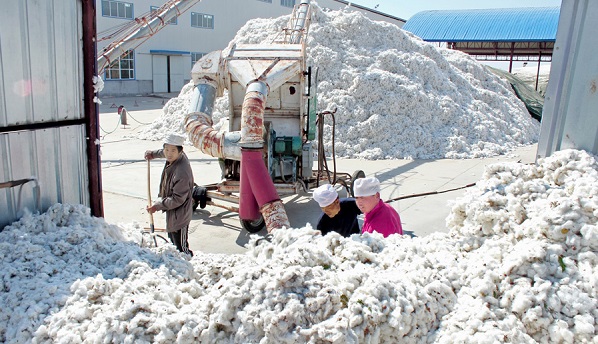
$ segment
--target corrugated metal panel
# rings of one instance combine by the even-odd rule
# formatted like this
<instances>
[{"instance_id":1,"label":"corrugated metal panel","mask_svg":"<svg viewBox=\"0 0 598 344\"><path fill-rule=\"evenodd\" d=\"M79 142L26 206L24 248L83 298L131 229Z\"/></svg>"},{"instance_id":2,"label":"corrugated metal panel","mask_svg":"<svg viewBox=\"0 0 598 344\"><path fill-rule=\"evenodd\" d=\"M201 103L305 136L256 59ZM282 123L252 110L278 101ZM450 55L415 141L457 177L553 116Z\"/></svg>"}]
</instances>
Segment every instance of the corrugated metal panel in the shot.
<instances>
[{"instance_id":1,"label":"corrugated metal panel","mask_svg":"<svg viewBox=\"0 0 598 344\"><path fill-rule=\"evenodd\" d=\"M404 30L412 32L426 41L437 42L463 42L488 41L499 42L503 41L514 42L524 42L555 41L560 9L556 7L543 7L541 8L517 8L495 9L463 10L429 11L419 12L409 19L403 27Z\"/></svg>"},{"instance_id":2,"label":"corrugated metal panel","mask_svg":"<svg viewBox=\"0 0 598 344\"><path fill-rule=\"evenodd\" d=\"M0 12L0 32L7 33L0 41L0 77L0 85L3 95L0 111L0 127L82 118L83 114L81 110L82 100L77 95L81 94L83 82L80 78L81 60L81 6L79 1L51 0L39 1L27 0L5 1Z\"/></svg>"},{"instance_id":3,"label":"corrugated metal panel","mask_svg":"<svg viewBox=\"0 0 598 344\"><path fill-rule=\"evenodd\" d=\"M40 209L37 209L37 196L34 192L35 183L30 182L11 188L0 188L0 230L7 224L21 217L25 209L44 211L50 206L56 203L90 204L87 160L85 114L83 108L83 21L81 0L20 0L16 1L4 1L0 17L0 31L2 35L0 42L0 183L35 177L40 187Z\"/></svg>"},{"instance_id":4,"label":"corrugated metal panel","mask_svg":"<svg viewBox=\"0 0 598 344\"><path fill-rule=\"evenodd\" d=\"M562 15L560 20L554 55L544 102L541 131L538 143L538 157L544 157L549 156L556 151L567 149L583 149L598 156L598 65L597 61L598 47L595 43L598 35L598 28L595 24L598 20L598 3L594 0L583 0L569 1L565 0L562 4Z\"/></svg>"},{"instance_id":5,"label":"corrugated metal panel","mask_svg":"<svg viewBox=\"0 0 598 344\"><path fill-rule=\"evenodd\" d=\"M87 173L87 161L78 157L85 156L85 129L83 125L31 131L25 131L0 134L0 154L3 158L0 167L0 182L4 182L34 177L38 181L40 189L41 211L56 203L68 203L89 205ZM33 190L35 183L31 182L22 186L20 208L16 208L19 201L19 187L0 189L0 209L5 209L0 216L0 228L22 216L25 208L31 211L36 211L36 199Z\"/></svg>"}]
</instances>

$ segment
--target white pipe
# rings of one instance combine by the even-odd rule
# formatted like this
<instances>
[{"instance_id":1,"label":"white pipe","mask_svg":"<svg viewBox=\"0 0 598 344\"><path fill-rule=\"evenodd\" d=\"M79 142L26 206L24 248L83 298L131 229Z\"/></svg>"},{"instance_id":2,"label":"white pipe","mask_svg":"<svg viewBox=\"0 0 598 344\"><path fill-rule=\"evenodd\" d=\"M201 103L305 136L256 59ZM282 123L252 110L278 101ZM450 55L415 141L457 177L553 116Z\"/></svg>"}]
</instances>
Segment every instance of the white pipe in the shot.
<instances>
[{"instance_id":1,"label":"white pipe","mask_svg":"<svg viewBox=\"0 0 598 344\"><path fill-rule=\"evenodd\" d=\"M310 0L302 0L298 7L296 18L296 20L292 28L293 30L290 41L291 44L297 44L301 43L301 40L303 36L303 32L302 31L306 28L306 24L307 16L309 10L310 4L309 6Z\"/></svg>"}]
</instances>

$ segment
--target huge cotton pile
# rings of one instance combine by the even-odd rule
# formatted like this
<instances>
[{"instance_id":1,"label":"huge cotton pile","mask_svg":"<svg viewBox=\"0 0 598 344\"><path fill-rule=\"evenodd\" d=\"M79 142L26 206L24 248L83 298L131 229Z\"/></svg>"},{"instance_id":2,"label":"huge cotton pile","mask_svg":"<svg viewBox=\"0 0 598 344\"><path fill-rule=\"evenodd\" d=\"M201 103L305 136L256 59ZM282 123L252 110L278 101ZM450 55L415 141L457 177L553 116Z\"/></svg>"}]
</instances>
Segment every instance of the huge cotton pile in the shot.
<instances>
[{"instance_id":1,"label":"huge cotton pile","mask_svg":"<svg viewBox=\"0 0 598 344\"><path fill-rule=\"evenodd\" d=\"M338 156L371 159L402 158L426 159L433 158L467 158L491 156L505 153L518 146L538 141L539 123L531 118L522 102L515 96L508 83L498 78L469 56L459 52L436 47L417 38L389 23L372 21L357 11L324 11L313 4L313 14L307 42L308 65L319 68L318 99L319 110L336 110L335 150ZM159 139L168 131L183 131L182 122L189 106L193 85L188 83L182 90L179 96L165 105L164 114L137 137L143 139ZM239 30L229 47L236 43L271 43L290 18L286 17L252 20ZM332 138L331 121L326 121L324 142L327 152L331 151ZM215 123L227 112L228 102L221 99L215 108Z\"/></svg>"},{"instance_id":2,"label":"huge cotton pile","mask_svg":"<svg viewBox=\"0 0 598 344\"><path fill-rule=\"evenodd\" d=\"M41 215L29 215L0 232L0 342L71 343L83 342L138 343L419 343L597 343L598 237L598 161L583 151L567 150L532 165L509 163L490 165L481 181L456 202L447 221L451 233L438 233L419 238L392 236L386 239L376 234L345 238L332 234L322 237L310 227L276 231L271 243L254 236L245 255L214 255L198 253L189 261L168 245L157 249L145 248L123 238L139 237L131 225L122 235L117 227L89 216L89 210L81 206L57 205Z\"/></svg>"},{"instance_id":3,"label":"huge cotton pile","mask_svg":"<svg viewBox=\"0 0 598 344\"><path fill-rule=\"evenodd\" d=\"M537 66L535 66L518 68L513 70L513 74L519 78L529 86L539 92L543 97L545 94L549 79L551 66L549 65L542 65L539 70Z\"/></svg>"}]
</instances>

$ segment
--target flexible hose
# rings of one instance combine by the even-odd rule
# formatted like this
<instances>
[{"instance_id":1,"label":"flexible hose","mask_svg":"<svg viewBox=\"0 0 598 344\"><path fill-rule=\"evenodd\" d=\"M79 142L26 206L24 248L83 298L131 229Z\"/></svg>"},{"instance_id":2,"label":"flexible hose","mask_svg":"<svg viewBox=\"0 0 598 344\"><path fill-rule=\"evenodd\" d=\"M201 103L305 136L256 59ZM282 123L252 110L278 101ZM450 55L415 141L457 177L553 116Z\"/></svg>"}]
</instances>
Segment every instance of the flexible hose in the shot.
<instances>
[{"instance_id":1,"label":"flexible hose","mask_svg":"<svg viewBox=\"0 0 598 344\"><path fill-rule=\"evenodd\" d=\"M334 115L336 112L336 108L332 111L326 111L319 113L316 121L318 126L318 175L317 186L319 186L319 179L323 172L326 172L328 181L330 184L334 184L337 179L336 163L335 150L335 119ZM332 147L333 175L331 179L330 172L325 154L323 140L324 116L329 114L332 119Z\"/></svg>"}]
</instances>

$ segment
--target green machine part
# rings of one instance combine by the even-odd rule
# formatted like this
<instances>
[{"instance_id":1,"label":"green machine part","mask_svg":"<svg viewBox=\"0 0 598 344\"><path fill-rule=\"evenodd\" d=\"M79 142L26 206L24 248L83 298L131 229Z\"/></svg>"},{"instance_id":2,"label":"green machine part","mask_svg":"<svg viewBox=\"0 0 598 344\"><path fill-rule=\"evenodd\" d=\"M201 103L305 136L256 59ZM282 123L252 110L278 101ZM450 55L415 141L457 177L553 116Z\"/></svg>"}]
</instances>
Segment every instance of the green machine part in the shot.
<instances>
[{"instance_id":1,"label":"green machine part","mask_svg":"<svg viewBox=\"0 0 598 344\"><path fill-rule=\"evenodd\" d=\"M300 137L294 136L284 136L280 137L276 137L274 144L274 154L291 155L300 156L302 153L302 142Z\"/></svg>"},{"instance_id":2,"label":"green machine part","mask_svg":"<svg viewBox=\"0 0 598 344\"><path fill-rule=\"evenodd\" d=\"M307 139L311 141L315 139L316 135L316 129L317 107L317 96L314 96L314 97L310 99L309 109L308 124L308 132Z\"/></svg>"},{"instance_id":3,"label":"green machine part","mask_svg":"<svg viewBox=\"0 0 598 344\"><path fill-rule=\"evenodd\" d=\"M310 90L313 95L309 98L308 103L308 112L307 135L307 140L311 141L315 140L316 134L317 105L317 95L318 73L319 69L316 68L313 85Z\"/></svg>"}]
</instances>

